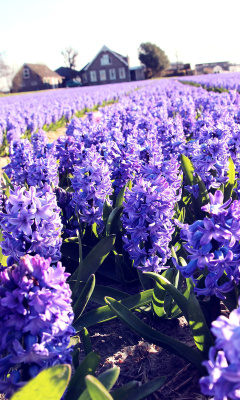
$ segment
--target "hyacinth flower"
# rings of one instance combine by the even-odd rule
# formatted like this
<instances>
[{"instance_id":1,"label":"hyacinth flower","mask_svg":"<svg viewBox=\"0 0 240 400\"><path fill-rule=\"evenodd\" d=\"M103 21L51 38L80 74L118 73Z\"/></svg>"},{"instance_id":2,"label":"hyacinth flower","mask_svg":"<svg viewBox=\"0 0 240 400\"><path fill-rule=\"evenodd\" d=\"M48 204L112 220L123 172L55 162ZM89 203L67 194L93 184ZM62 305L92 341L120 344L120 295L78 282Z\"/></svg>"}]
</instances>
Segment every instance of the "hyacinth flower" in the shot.
<instances>
[{"instance_id":1,"label":"hyacinth flower","mask_svg":"<svg viewBox=\"0 0 240 400\"><path fill-rule=\"evenodd\" d=\"M84 143L75 140L74 137L69 136L65 137L60 135L56 142L56 148L55 155L59 162L59 166L58 166L60 177L66 173L73 173L74 166L79 164L81 160L84 149Z\"/></svg>"},{"instance_id":2,"label":"hyacinth flower","mask_svg":"<svg viewBox=\"0 0 240 400\"><path fill-rule=\"evenodd\" d=\"M11 162L5 167L3 169L10 179L13 184L20 185L24 184L27 178L28 171L29 167L32 162L33 154L31 143L26 139L22 139L17 141L13 141L10 146L10 156Z\"/></svg>"},{"instance_id":3,"label":"hyacinth flower","mask_svg":"<svg viewBox=\"0 0 240 400\"><path fill-rule=\"evenodd\" d=\"M58 171L58 167L56 158L52 154L46 155L39 158L34 159L29 167L27 174L26 181L29 186L37 186L42 187L45 183L50 184L57 186L59 182Z\"/></svg>"},{"instance_id":4,"label":"hyacinth flower","mask_svg":"<svg viewBox=\"0 0 240 400\"><path fill-rule=\"evenodd\" d=\"M41 129L37 130L39 131L31 135L31 141L33 148L33 152L36 158L37 156L38 158L44 155L45 153L48 141L48 139L46 133L46 132Z\"/></svg>"},{"instance_id":5,"label":"hyacinth flower","mask_svg":"<svg viewBox=\"0 0 240 400\"><path fill-rule=\"evenodd\" d=\"M211 188L219 188L222 184L226 183L228 179L227 174L229 164L228 159L230 155L228 147L226 138L206 137L204 141L202 142L198 140L192 143L192 151L191 160L194 166L196 173L200 176L208 190ZM190 190L191 194L193 192Z\"/></svg>"},{"instance_id":6,"label":"hyacinth flower","mask_svg":"<svg viewBox=\"0 0 240 400\"><path fill-rule=\"evenodd\" d=\"M53 262L58 261L61 257L60 249L61 243L61 232L62 226L60 216L60 210L57 204L56 197L49 185L45 184L42 188L30 187L28 191L25 187L18 187L14 190L10 190L10 195L5 205L6 212L0 213L0 224L3 234L4 241L1 242L1 247L4 255L9 257L7 262L11 264L13 260L18 261L20 257L27 253L34 255L38 254L46 258L51 257Z\"/></svg>"},{"instance_id":7,"label":"hyacinth flower","mask_svg":"<svg viewBox=\"0 0 240 400\"><path fill-rule=\"evenodd\" d=\"M68 192L62 188L58 187L56 189L55 187L55 192L57 200L57 203L61 210L61 215L60 213L62 223L63 225L63 233L64 233L68 236L76 236L76 229L79 228L77 219L75 218L71 218L75 215L75 211L74 206L72 201L73 193L69 192Z\"/></svg>"},{"instance_id":8,"label":"hyacinth flower","mask_svg":"<svg viewBox=\"0 0 240 400\"><path fill-rule=\"evenodd\" d=\"M0 346L2 357L0 361L0 392L5 394L8 398L17 390L44 369L59 364L71 364L71 350L69 346L70 336L74 335L74 330L71 326L73 319L73 313L71 305L71 292L66 280L69 275L58 261L56 268L50 266L51 260L42 258L38 255L34 256L25 255L21 257L18 264L14 264L6 268L0 266Z\"/></svg>"},{"instance_id":9,"label":"hyacinth flower","mask_svg":"<svg viewBox=\"0 0 240 400\"><path fill-rule=\"evenodd\" d=\"M169 186L165 178L159 175L154 179L148 180L143 178L139 178L131 191L127 189L125 199L122 219L123 225L126 230L126 234L123 238L124 243L124 249L130 254L130 259L134 261L133 265L141 270L158 272L166 268L165 264L170 255L170 251L168 246L174 232L174 228L171 220L174 212L173 209L175 202L175 198L174 193Z\"/></svg>"},{"instance_id":10,"label":"hyacinth flower","mask_svg":"<svg viewBox=\"0 0 240 400\"><path fill-rule=\"evenodd\" d=\"M135 145L130 145L127 147L120 146L120 149L114 154L115 147L111 151L113 165L111 167L112 172L111 177L114 181L113 182L113 187L117 196L120 190L129 180L133 180L134 176L138 174L141 166L141 161L139 158L139 152L138 147L135 143Z\"/></svg>"},{"instance_id":11,"label":"hyacinth flower","mask_svg":"<svg viewBox=\"0 0 240 400\"><path fill-rule=\"evenodd\" d=\"M109 169L107 164L97 152L93 146L88 152L85 159L83 159L80 166L75 166L73 174L74 176L71 180L74 191L72 202L78 213L82 222L90 226L95 223L98 225L99 232L101 232L104 227L102 216L104 204L107 196L111 195L112 191Z\"/></svg>"},{"instance_id":12,"label":"hyacinth flower","mask_svg":"<svg viewBox=\"0 0 240 400\"><path fill-rule=\"evenodd\" d=\"M240 201L235 201L231 203L231 198L223 204L223 195L221 191L216 191L214 195L209 194L210 199L210 203L202 207L202 210L207 212L210 217L206 217L202 220L195 221L192 225L183 225L176 221L177 225L181 226L181 238L186 241L184 247L190 255L188 257L191 261L185 266L180 266L175 262L176 266L186 278L190 277L196 282L195 292L199 295L206 295L210 296L215 295L221 299L225 299L224 293L231 291L234 287L234 283L238 284L240 277L239 262L240 264L240 247L239 243L240 237ZM204 288L200 288L196 279L196 271L207 274Z\"/></svg>"},{"instance_id":13,"label":"hyacinth flower","mask_svg":"<svg viewBox=\"0 0 240 400\"><path fill-rule=\"evenodd\" d=\"M209 360L204 362L203 364L206 368L208 372L208 376L202 377L200 381L201 390L203 394L211 396L216 400L240 399L240 334L239 336L240 328L240 302L239 307L230 313L229 318L220 315L214 323L213 321L211 330L214 336L216 337L215 346L210 348L209 353Z\"/></svg>"}]
</instances>

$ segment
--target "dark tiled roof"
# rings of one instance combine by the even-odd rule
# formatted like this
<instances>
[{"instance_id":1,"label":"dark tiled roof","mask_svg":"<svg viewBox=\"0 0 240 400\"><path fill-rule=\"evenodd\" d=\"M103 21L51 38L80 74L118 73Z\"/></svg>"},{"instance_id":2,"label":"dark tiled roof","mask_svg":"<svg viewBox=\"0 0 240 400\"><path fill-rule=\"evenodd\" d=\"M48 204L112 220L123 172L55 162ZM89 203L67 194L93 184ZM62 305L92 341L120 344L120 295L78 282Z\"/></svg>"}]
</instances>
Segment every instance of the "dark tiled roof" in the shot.
<instances>
[{"instance_id":1,"label":"dark tiled roof","mask_svg":"<svg viewBox=\"0 0 240 400\"><path fill-rule=\"evenodd\" d=\"M51 70L50 68L43 64L31 64L27 63L23 65L28 67L39 76L43 78L46 77L51 77L60 78L61 76L57 73Z\"/></svg>"},{"instance_id":2,"label":"dark tiled roof","mask_svg":"<svg viewBox=\"0 0 240 400\"><path fill-rule=\"evenodd\" d=\"M61 67L55 70L55 72L59 74L59 75L68 79L77 77L78 75L79 77L79 71L73 70L72 68L72 70L68 67Z\"/></svg>"}]
</instances>

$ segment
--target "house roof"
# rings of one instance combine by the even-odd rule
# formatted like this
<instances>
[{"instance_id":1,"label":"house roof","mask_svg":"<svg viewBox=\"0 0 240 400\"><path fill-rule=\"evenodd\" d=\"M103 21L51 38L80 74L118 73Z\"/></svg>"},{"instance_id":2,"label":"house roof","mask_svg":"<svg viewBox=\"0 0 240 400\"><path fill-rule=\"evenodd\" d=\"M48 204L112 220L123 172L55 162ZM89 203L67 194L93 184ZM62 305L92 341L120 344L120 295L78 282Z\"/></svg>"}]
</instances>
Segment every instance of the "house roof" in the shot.
<instances>
[{"instance_id":1,"label":"house roof","mask_svg":"<svg viewBox=\"0 0 240 400\"><path fill-rule=\"evenodd\" d=\"M196 67L214 66L218 65L222 66L223 65L229 65L229 62L227 61L223 62L216 62L206 63L196 64Z\"/></svg>"},{"instance_id":2,"label":"house roof","mask_svg":"<svg viewBox=\"0 0 240 400\"><path fill-rule=\"evenodd\" d=\"M130 71L137 70L143 70L146 68L142 65L140 66L130 67L130 69L129 67Z\"/></svg>"},{"instance_id":3,"label":"house roof","mask_svg":"<svg viewBox=\"0 0 240 400\"><path fill-rule=\"evenodd\" d=\"M98 56L101 52L103 52L107 51L111 53L122 62L127 66L128 66L128 63L125 57L111 50L106 46L104 45L101 49L92 60L92 61L85 66L81 71L87 71L87 70Z\"/></svg>"},{"instance_id":4,"label":"house roof","mask_svg":"<svg viewBox=\"0 0 240 400\"><path fill-rule=\"evenodd\" d=\"M59 74L51 70L50 68L43 64L32 64L26 63L23 65L28 67L39 76L43 78L45 77L49 77L62 78Z\"/></svg>"},{"instance_id":5,"label":"house roof","mask_svg":"<svg viewBox=\"0 0 240 400\"><path fill-rule=\"evenodd\" d=\"M55 72L59 74L61 77L70 78L79 76L79 71L72 69L71 69L68 67L61 67L55 70Z\"/></svg>"}]
</instances>

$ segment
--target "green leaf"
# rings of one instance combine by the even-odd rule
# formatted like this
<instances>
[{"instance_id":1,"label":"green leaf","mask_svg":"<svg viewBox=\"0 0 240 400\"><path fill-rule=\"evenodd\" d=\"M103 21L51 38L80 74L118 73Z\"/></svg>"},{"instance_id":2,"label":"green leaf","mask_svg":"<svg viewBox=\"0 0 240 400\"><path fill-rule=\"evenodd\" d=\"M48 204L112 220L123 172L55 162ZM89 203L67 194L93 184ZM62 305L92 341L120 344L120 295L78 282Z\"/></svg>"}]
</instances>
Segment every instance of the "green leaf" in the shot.
<instances>
[{"instance_id":1,"label":"green leaf","mask_svg":"<svg viewBox=\"0 0 240 400\"><path fill-rule=\"evenodd\" d=\"M192 186L194 182L194 178L193 174L194 172L194 168L192 163L189 158L182 154L181 155L181 163L183 171L186 177L187 183L188 185Z\"/></svg>"},{"instance_id":2,"label":"green leaf","mask_svg":"<svg viewBox=\"0 0 240 400\"><path fill-rule=\"evenodd\" d=\"M98 381L98 379L90 375L88 375L85 380L88 391L92 400L113 400L112 396L110 394L101 382Z\"/></svg>"},{"instance_id":3,"label":"green leaf","mask_svg":"<svg viewBox=\"0 0 240 400\"><path fill-rule=\"evenodd\" d=\"M161 285L172 297L178 305L186 319L188 322L188 302L187 300L176 287L163 276L152 272L145 272L147 273L144 273L153 279Z\"/></svg>"},{"instance_id":4,"label":"green leaf","mask_svg":"<svg viewBox=\"0 0 240 400\"><path fill-rule=\"evenodd\" d=\"M107 296L113 297L118 300L129 297L130 295L122 291L109 287L101 285L96 285L94 289L93 293L91 297L91 301L101 305L105 305L106 304L104 298ZM78 295L80 295L80 294L83 289L85 285L85 282L81 282L79 286Z\"/></svg>"},{"instance_id":5,"label":"green leaf","mask_svg":"<svg viewBox=\"0 0 240 400\"><path fill-rule=\"evenodd\" d=\"M5 172L3 172L2 177L3 175L3 179L5 183L5 186L10 188L10 189L14 190L14 187L9 178Z\"/></svg>"},{"instance_id":6,"label":"green leaf","mask_svg":"<svg viewBox=\"0 0 240 400\"><path fill-rule=\"evenodd\" d=\"M214 346L214 341L212 336L208 328L203 314L200 306L195 296L192 292L189 297L188 303L189 323L190 327L192 331L194 340L196 345L199 350L203 352L206 357L208 356L209 347Z\"/></svg>"},{"instance_id":7,"label":"green leaf","mask_svg":"<svg viewBox=\"0 0 240 400\"><path fill-rule=\"evenodd\" d=\"M92 226L92 231L96 237L97 238L99 238L99 235L97 231L97 225L95 222Z\"/></svg>"},{"instance_id":8,"label":"green leaf","mask_svg":"<svg viewBox=\"0 0 240 400\"><path fill-rule=\"evenodd\" d=\"M115 233L115 231L114 227L116 226L117 222L119 219L122 213L123 207L116 207L111 213L108 218L106 226L106 236L108 236L112 233Z\"/></svg>"},{"instance_id":9,"label":"green leaf","mask_svg":"<svg viewBox=\"0 0 240 400\"><path fill-rule=\"evenodd\" d=\"M206 189L205 185L201 179L196 172L194 175L194 167L192 163L189 158L182 154L181 157L181 163L188 185L192 186L197 184L199 188L199 195L197 199L192 195L191 197L194 208L195 215L197 219L202 219L204 218L205 214L201 209L202 206L210 202L210 201L207 189Z\"/></svg>"},{"instance_id":10,"label":"green leaf","mask_svg":"<svg viewBox=\"0 0 240 400\"><path fill-rule=\"evenodd\" d=\"M108 306L104 306L93 310L81 316L73 325L76 331L80 331L85 327L87 328L98 323L104 322L111 319L116 318L115 314ZM121 303L125 305L128 309L138 308L151 302L153 293L153 289L136 294L135 296L130 296L122 300L121 299Z\"/></svg>"},{"instance_id":11,"label":"green leaf","mask_svg":"<svg viewBox=\"0 0 240 400\"><path fill-rule=\"evenodd\" d=\"M6 265L7 267L7 260L8 256L3 255L1 246L0 248L0 264L5 267ZM4 240L2 232L2 230L0 230L0 242L2 242Z\"/></svg>"},{"instance_id":12,"label":"green leaf","mask_svg":"<svg viewBox=\"0 0 240 400\"><path fill-rule=\"evenodd\" d=\"M101 384L102 383L105 388L106 388L109 392L117 380L120 372L120 368L118 367L114 367L105 371L97 377L97 378ZM91 400L91 398L89 394L88 389L85 389L81 396L80 396L78 400Z\"/></svg>"},{"instance_id":13,"label":"green leaf","mask_svg":"<svg viewBox=\"0 0 240 400\"><path fill-rule=\"evenodd\" d=\"M94 374L99 365L100 361L100 355L94 352L90 352L85 358L79 366L72 377L69 384L68 389L65 395L65 400L77 400L84 390L85 390L86 386L85 381L85 377L89 374Z\"/></svg>"},{"instance_id":14,"label":"green leaf","mask_svg":"<svg viewBox=\"0 0 240 400\"><path fill-rule=\"evenodd\" d=\"M184 223L185 219L186 210L185 207L183 207L180 212L179 217L178 215L178 220L182 223Z\"/></svg>"},{"instance_id":15,"label":"green leaf","mask_svg":"<svg viewBox=\"0 0 240 400\"><path fill-rule=\"evenodd\" d=\"M152 380L140 386L125 399L128 400L133 400L131 399L137 400L141 400L145 399L150 395L161 388L164 384L166 380L166 377L159 377L157 378Z\"/></svg>"},{"instance_id":16,"label":"green leaf","mask_svg":"<svg viewBox=\"0 0 240 400\"><path fill-rule=\"evenodd\" d=\"M229 165L228 174L227 174L229 179L227 183L225 184L224 189L224 202L225 202L232 196L232 192L234 187L235 179L235 167L233 161L231 157L229 157Z\"/></svg>"},{"instance_id":17,"label":"green leaf","mask_svg":"<svg viewBox=\"0 0 240 400\"><path fill-rule=\"evenodd\" d=\"M195 206L195 209L197 204L199 214L201 210L201 216L202 214L204 219L205 214L200 208L204 205L211 202L210 201L210 200L208 192L204 183L197 173L196 172L194 179L194 184L198 184L199 190L199 195L197 199L193 196L193 204L196 204Z\"/></svg>"},{"instance_id":18,"label":"green leaf","mask_svg":"<svg viewBox=\"0 0 240 400\"><path fill-rule=\"evenodd\" d=\"M67 387L71 374L71 367L68 365L58 365L53 367L46 369L40 372L36 377L32 379L22 388L15 393L11 398L11 400L60 400L62 397Z\"/></svg>"},{"instance_id":19,"label":"green leaf","mask_svg":"<svg viewBox=\"0 0 240 400\"><path fill-rule=\"evenodd\" d=\"M93 292L95 285L95 276L92 274L88 279L81 293L73 307L73 311L75 316L73 321L77 321L78 319L82 314Z\"/></svg>"},{"instance_id":20,"label":"green leaf","mask_svg":"<svg viewBox=\"0 0 240 400\"><path fill-rule=\"evenodd\" d=\"M69 349L69 347L74 346L80 343L80 339L79 336L72 336L71 338L70 336L70 341L68 347Z\"/></svg>"},{"instance_id":21,"label":"green leaf","mask_svg":"<svg viewBox=\"0 0 240 400\"><path fill-rule=\"evenodd\" d=\"M127 400L128 397L133 393L137 387L138 389L139 383L138 381L132 381L115 390L111 393L112 396L114 400ZM133 400L133 397L132 398Z\"/></svg>"},{"instance_id":22,"label":"green leaf","mask_svg":"<svg viewBox=\"0 0 240 400\"><path fill-rule=\"evenodd\" d=\"M90 338L90 336L87 329L86 330L85 326L81 332L82 343L83 345L84 351L86 356L90 353L92 352L92 346Z\"/></svg>"},{"instance_id":23,"label":"green leaf","mask_svg":"<svg viewBox=\"0 0 240 400\"><path fill-rule=\"evenodd\" d=\"M159 317L163 317L167 314L166 313L164 306L164 302L166 297L166 289L160 284L156 281L154 289L153 298L152 302L154 313ZM170 281L171 281L174 275L174 270L170 268L162 272L161 276L164 277Z\"/></svg>"},{"instance_id":24,"label":"green leaf","mask_svg":"<svg viewBox=\"0 0 240 400\"><path fill-rule=\"evenodd\" d=\"M159 332L151 328L137 317L122 304L111 298L106 298L106 302L119 318L123 321L135 332L150 343L152 343L162 347L169 351L174 353L183 358L194 365L203 372L202 362L205 360L204 359L203 355L199 352L195 350L181 342Z\"/></svg>"},{"instance_id":25,"label":"green leaf","mask_svg":"<svg viewBox=\"0 0 240 400\"><path fill-rule=\"evenodd\" d=\"M113 209L109 202L106 200L103 207L103 219L104 225L106 225L108 218L111 213Z\"/></svg>"},{"instance_id":26,"label":"green leaf","mask_svg":"<svg viewBox=\"0 0 240 400\"><path fill-rule=\"evenodd\" d=\"M125 194L127 187L129 188L131 183L131 181L128 181L120 190L117 197L115 207L121 207L123 203Z\"/></svg>"},{"instance_id":27,"label":"green leaf","mask_svg":"<svg viewBox=\"0 0 240 400\"><path fill-rule=\"evenodd\" d=\"M111 250L112 250L115 240L115 235L111 235L103 238L90 252L85 258L79 267L80 268L81 268L82 273L81 277L80 277L82 281L86 281L89 277L91 274L95 274L98 269L108 255ZM70 279L70 281L77 279L78 273L78 268L72 275Z\"/></svg>"},{"instance_id":28,"label":"green leaf","mask_svg":"<svg viewBox=\"0 0 240 400\"><path fill-rule=\"evenodd\" d=\"M70 238L66 238L64 241L64 243L70 243L68 242L72 243L70 242L78 243L78 237L68 237Z\"/></svg>"},{"instance_id":29,"label":"green leaf","mask_svg":"<svg viewBox=\"0 0 240 400\"><path fill-rule=\"evenodd\" d=\"M77 230L78 243L79 251L78 256L79 254L79 259L78 263L79 265L77 271L77 277L75 285L73 291L72 295L73 299L76 297L76 294L78 290L79 285L81 280L82 272L82 263L83 259L82 252L82 242L79 230ZM95 280L94 283L95 285Z\"/></svg>"}]
</instances>

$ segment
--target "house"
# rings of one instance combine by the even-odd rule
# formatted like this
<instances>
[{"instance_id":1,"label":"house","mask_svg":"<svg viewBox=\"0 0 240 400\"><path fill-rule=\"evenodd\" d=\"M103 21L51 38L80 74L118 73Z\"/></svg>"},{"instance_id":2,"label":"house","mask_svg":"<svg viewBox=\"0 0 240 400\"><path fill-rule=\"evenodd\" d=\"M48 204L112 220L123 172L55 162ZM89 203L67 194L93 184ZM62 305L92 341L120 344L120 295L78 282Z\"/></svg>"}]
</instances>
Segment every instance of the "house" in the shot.
<instances>
[{"instance_id":1,"label":"house","mask_svg":"<svg viewBox=\"0 0 240 400\"><path fill-rule=\"evenodd\" d=\"M74 69L72 69L68 67L61 67L55 70L55 72L61 76L63 77L62 87L66 87L67 82L72 81L81 82L80 73L80 72Z\"/></svg>"},{"instance_id":2,"label":"house","mask_svg":"<svg viewBox=\"0 0 240 400\"><path fill-rule=\"evenodd\" d=\"M25 63L20 69L15 76L12 81L12 92L33 91L47 89L51 89L61 87L63 79L59 74L53 71L43 64L31 64Z\"/></svg>"},{"instance_id":3,"label":"house","mask_svg":"<svg viewBox=\"0 0 240 400\"><path fill-rule=\"evenodd\" d=\"M229 72L231 64L228 62L217 62L213 63L208 63L196 64L195 66L197 75L198 74L219 73Z\"/></svg>"},{"instance_id":4,"label":"house","mask_svg":"<svg viewBox=\"0 0 240 400\"><path fill-rule=\"evenodd\" d=\"M113 83L126 82L130 81L130 73L129 66L128 57L123 56L111 50L107 46L103 46L91 62L90 62L80 71L82 84L85 86L107 84Z\"/></svg>"},{"instance_id":5,"label":"house","mask_svg":"<svg viewBox=\"0 0 240 400\"><path fill-rule=\"evenodd\" d=\"M195 74L195 71L191 69L191 67L190 63L184 63L181 61L176 62L170 63L169 67L163 71L163 76L166 77L178 76L193 75Z\"/></svg>"}]
</instances>

